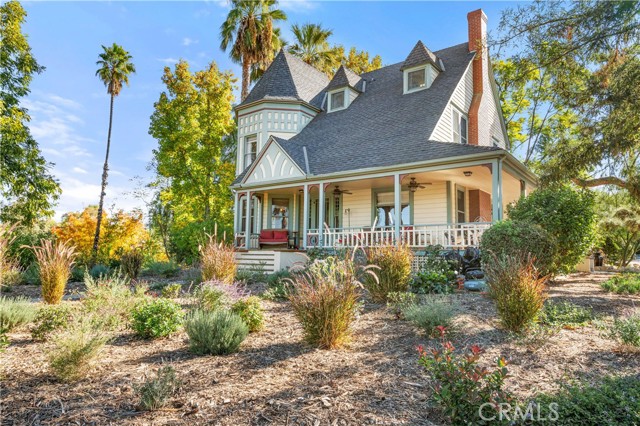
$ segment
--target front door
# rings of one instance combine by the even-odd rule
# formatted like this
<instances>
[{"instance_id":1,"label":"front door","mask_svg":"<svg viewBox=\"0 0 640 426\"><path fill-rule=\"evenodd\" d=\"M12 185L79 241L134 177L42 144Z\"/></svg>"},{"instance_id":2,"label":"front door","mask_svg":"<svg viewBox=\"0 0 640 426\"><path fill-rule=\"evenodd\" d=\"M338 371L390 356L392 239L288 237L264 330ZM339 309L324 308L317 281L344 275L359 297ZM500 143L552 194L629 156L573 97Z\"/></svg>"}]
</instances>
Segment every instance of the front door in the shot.
<instances>
[{"instance_id":1,"label":"front door","mask_svg":"<svg viewBox=\"0 0 640 426\"><path fill-rule=\"evenodd\" d=\"M456 193L456 218L458 223L462 223L466 222L466 204L465 189L457 186Z\"/></svg>"}]
</instances>

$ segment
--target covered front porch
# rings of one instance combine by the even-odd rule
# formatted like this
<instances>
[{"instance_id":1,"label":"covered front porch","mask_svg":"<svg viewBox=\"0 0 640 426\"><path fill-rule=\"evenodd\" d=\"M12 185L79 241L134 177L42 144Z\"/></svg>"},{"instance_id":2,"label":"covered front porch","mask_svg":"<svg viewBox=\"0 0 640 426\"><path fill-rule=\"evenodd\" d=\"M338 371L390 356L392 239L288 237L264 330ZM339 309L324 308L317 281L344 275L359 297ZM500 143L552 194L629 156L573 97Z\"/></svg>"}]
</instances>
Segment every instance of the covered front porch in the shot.
<instances>
[{"instance_id":1,"label":"covered front porch","mask_svg":"<svg viewBox=\"0 0 640 426\"><path fill-rule=\"evenodd\" d=\"M445 165L363 176L342 176L315 181L309 179L295 184L236 190L235 245L240 250L332 248L402 243L417 249L438 244L446 248L478 247L483 232L494 222L502 218L507 204L516 200L534 187L533 179L499 159Z\"/></svg>"}]
</instances>

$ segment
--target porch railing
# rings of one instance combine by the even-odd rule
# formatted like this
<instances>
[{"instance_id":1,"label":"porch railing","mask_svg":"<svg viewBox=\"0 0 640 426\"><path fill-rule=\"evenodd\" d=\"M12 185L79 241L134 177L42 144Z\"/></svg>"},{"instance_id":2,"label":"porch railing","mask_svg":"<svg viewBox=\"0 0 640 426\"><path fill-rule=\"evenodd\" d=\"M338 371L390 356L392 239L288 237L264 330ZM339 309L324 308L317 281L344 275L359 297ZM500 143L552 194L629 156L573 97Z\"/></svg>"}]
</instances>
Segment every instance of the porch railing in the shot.
<instances>
[{"instance_id":1,"label":"porch railing","mask_svg":"<svg viewBox=\"0 0 640 426\"><path fill-rule=\"evenodd\" d=\"M414 248L423 248L429 245L441 245L446 248L475 246L479 245L482 234L492 225L488 222L473 222L469 223L443 224L414 225L401 227L400 234L400 242ZM358 227L354 228L348 228L324 229L323 244L319 243L319 229L309 229L307 236L307 247L322 247L326 248L339 247L352 247L357 244L365 247L383 244L396 244L395 229L391 227Z\"/></svg>"},{"instance_id":2,"label":"porch railing","mask_svg":"<svg viewBox=\"0 0 640 426\"><path fill-rule=\"evenodd\" d=\"M244 249L246 244L245 233L241 232L235 234L235 239L234 244L236 248L240 248ZM250 240L249 249L260 249L259 240L259 234L253 233L250 236Z\"/></svg>"}]
</instances>

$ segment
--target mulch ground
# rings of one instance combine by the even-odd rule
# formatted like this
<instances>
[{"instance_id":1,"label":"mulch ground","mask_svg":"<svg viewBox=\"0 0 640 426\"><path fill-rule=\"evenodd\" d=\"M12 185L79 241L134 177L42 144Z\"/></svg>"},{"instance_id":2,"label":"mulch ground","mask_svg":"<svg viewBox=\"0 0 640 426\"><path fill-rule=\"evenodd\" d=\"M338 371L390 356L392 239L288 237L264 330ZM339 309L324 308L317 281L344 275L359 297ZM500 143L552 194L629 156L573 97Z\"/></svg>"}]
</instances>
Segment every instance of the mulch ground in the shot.
<instances>
[{"instance_id":1,"label":"mulch ground","mask_svg":"<svg viewBox=\"0 0 640 426\"><path fill-rule=\"evenodd\" d=\"M319 350L304 344L300 329L287 302L263 301L266 318L265 330L248 336L238 353L224 357L196 356L190 353L183 332L162 340L144 341L126 333L106 346L96 367L88 378L72 384L59 383L47 370L47 344L33 342L27 329L10 334L11 344L0 356L0 425L7 425L280 425L430 425L443 423L436 408L429 405L429 380L417 363L416 345L435 344L406 322L397 320L381 305L366 304L356 324L350 346L339 350ZM487 350L482 360L489 366L499 354L510 361L507 387L521 397L528 398L540 391L555 391L561 382L578 378L594 381L608 374L636 374L640 369L640 355L620 350L614 342L602 336L602 332L591 326L559 331L540 342L514 338L499 328L492 303L480 294L465 293L460 296L463 312L457 320L458 333L454 341L456 348L478 343ZM598 283L609 276L600 275L573 275L550 286L550 297L592 307L601 316L619 315L640 304L640 297L607 294L601 290ZM153 412L137 411L134 386L164 363L172 363L183 384L166 408ZM15 290L13 294L37 295L37 289L26 286Z\"/></svg>"}]
</instances>

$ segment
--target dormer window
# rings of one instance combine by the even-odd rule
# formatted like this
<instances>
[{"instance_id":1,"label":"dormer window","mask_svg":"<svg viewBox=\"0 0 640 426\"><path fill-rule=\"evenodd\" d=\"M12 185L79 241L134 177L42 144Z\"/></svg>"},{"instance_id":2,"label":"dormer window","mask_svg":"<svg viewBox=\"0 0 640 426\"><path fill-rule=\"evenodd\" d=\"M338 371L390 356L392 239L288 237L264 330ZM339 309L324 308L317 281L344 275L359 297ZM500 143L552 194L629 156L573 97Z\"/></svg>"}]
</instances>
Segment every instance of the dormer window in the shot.
<instances>
[{"instance_id":1,"label":"dormer window","mask_svg":"<svg viewBox=\"0 0 640 426\"><path fill-rule=\"evenodd\" d=\"M452 107L452 115L453 141L457 143L466 144L468 143L468 120L467 116L458 109L456 107Z\"/></svg>"},{"instance_id":2,"label":"dormer window","mask_svg":"<svg viewBox=\"0 0 640 426\"><path fill-rule=\"evenodd\" d=\"M328 112L331 112L343 109L346 107L346 90L342 88L342 90L331 92L329 94L328 108Z\"/></svg>"},{"instance_id":3,"label":"dormer window","mask_svg":"<svg viewBox=\"0 0 640 426\"><path fill-rule=\"evenodd\" d=\"M426 68L427 67L408 72L407 87L407 92L418 90L426 86Z\"/></svg>"}]
</instances>

